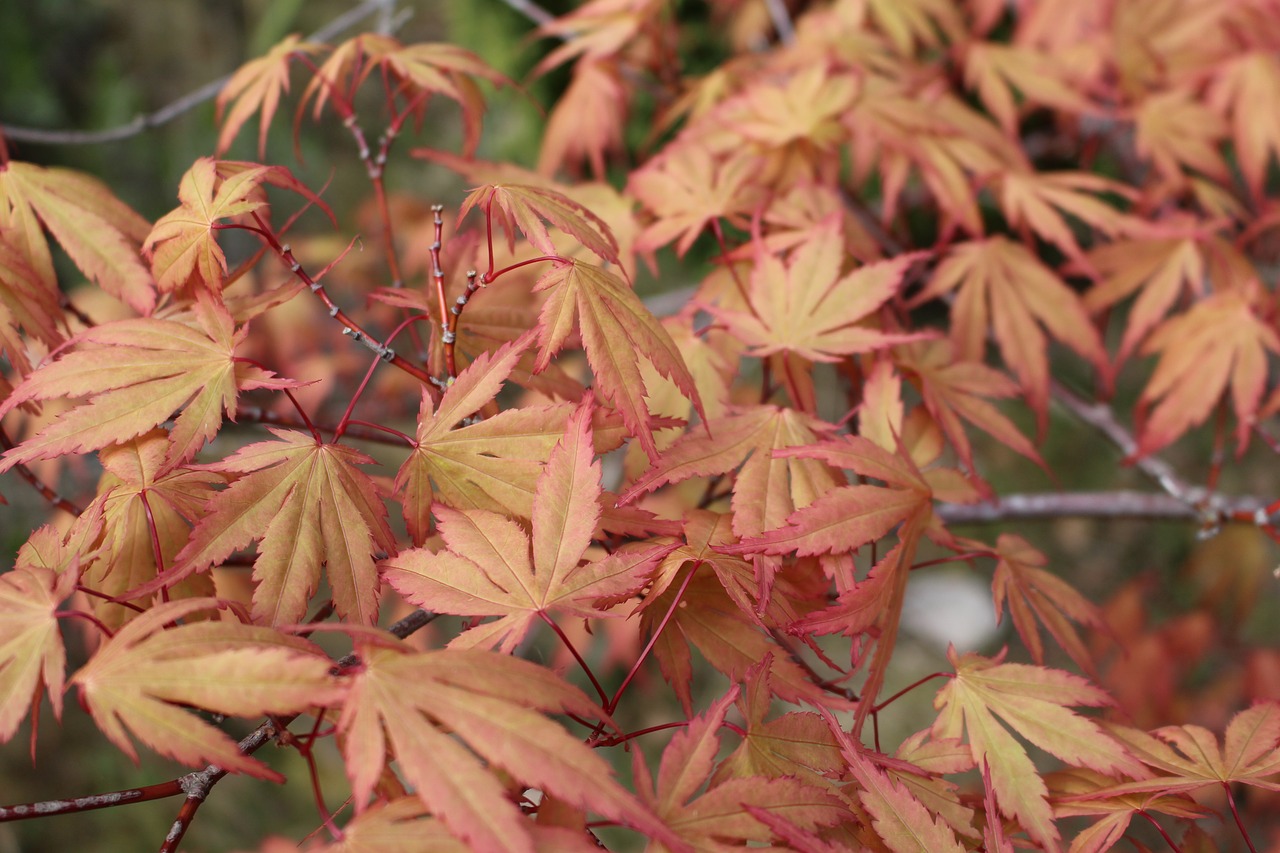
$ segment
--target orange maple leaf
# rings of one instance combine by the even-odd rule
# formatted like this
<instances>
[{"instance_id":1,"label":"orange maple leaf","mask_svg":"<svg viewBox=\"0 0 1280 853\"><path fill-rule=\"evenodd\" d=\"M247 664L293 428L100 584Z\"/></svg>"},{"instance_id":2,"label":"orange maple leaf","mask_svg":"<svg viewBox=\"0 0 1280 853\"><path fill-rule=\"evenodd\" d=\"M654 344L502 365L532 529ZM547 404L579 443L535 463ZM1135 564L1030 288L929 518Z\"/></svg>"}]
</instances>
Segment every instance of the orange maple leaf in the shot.
<instances>
[{"instance_id":1,"label":"orange maple leaf","mask_svg":"<svg viewBox=\"0 0 1280 853\"><path fill-rule=\"evenodd\" d=\"M17 249L5 242L8 232L0 228L0 352L16 370L20 376L26 376L32 369L27 343L22 336L22 330L52 349L63 343L63 335L58 326L61 312L58 290L42 280L26 257Z\"/></svg>"},{"instance_id":2,"label":"orange maple leaf","mask_svg":"<svg viewBox=\"0 0 1280 853\"><path fill-rule=\"evenodd\" d=\"M1017 820L1032 839L1050 849L1057 849L1059 836L1045 786L1025 748L1013 736L1009 727L1040 748L1073 766L1086 767L1104 774L1142 776L1147 772L1120 742L1109 737L1099 725L1069 709L1071 705L1098 706L1110 704L1111 698L1079 676L1043 667L1001 662L1003 655L992 660L972 653L959 655L952 649L947 653L956 674L938 693L933 704L940 713L931 730L935 738L959 738L964 732L974 761L990 781L1001 812Z\"/></svg>"},{"instance_id":3,"label":"orange maple leaf","mask_svg":"<svg viewBox=\"0 0 1280 853\"><path fill-rule=\"evenodd\" d=\"M138 245L145 237L149 224L110 192L99 180L68 169L46 168L13 160L0 164L0 232L5 242L18 251L45 291L56 292L57 282L50 252L40 225L50 232L83 274L141 314L151 314L157 297L151 275L138 256Z\"/></svg>"},{"instance_id":4,"label":"orange maple leaf","mask_svg":"<svg viewBox=\"0 0 1280 853\"><path fill-rule=\"evenodd\" d=\"M377 550L395 554L397 544L386 520L386 509L371 478L355 466L374 462L362 453L341 444L322 444L311 434L268 427L278 441L262 441L241 448L224 460L200 467L204 470L241 476L207 502L206 511L169 571L135 590L135 596L150 592L222 562L235 551L258 540L252 613L255 621L275 625L300 622L324 565L337 612L348 621L372 625L377 613L377 574L373 553Z\"/></svg>"},{"instance_id":5,"label":"orange maple leaf","mask_svg":"<svg viewBox=\"0 0 1280 853\"><path fill-rule=\"evenodd\" d=\"M136 762L138 757L127 732L155 751L192 767L212 763L229 770L283 783L283 775L239 751L235 740L180 706L191 706L222 714L241 716L296 713L317 705L339 704L347 690L331 673L332 660L313 644L268 628L218 621L172 624L196 612L220 607L215 599L190 599L157 605L122 628L71 679L96 724L111 741Z\"/></svg>"},{"instance_id":6,"label":"orange maple leaf","mask_svg":"<svg viewBox=\"0 0 1280 853\"><path fill-rule=\"evenodd\" d=\"M1280 337L1272 325L1259 316L1254 306L1255 297L1244 287L1215 293L1197 303L1188 310L1165 321L1144 344L1142 354L1161 353L1160 359L1142 394L1141 403L1156 406L1140 433L1137 453L1144 456L1170 444L1190 428L1204 422L1230 384L1233 408L1237 418L1236 441L1244 451L1268 380L1267 353L1280 352Z\"/></svg>"},{"instance_id":7,"label":"orange maple leaf","mask_svg":"<svg viewBox=\"0 0 1280 853\"><path fill-rule=\"evenodd\" d=\"M55 716L60 717L66 661L65 650L57 625L56 609L74 590L79 574L75 569L56 572L50 568L21 565L0 575L0 742L6 742L13 737L43 685L48 692Z\"/></svg>"},{"instance_id":8,"label":"orange maple leaf","mask_svg":"<svg viewBox=\"0 0 1280 853\"><path fill-rule=\"evenodd\" d=\"M1040 326L1092 363L1105 376L1108 362L1098 330L1092 325L1079 297L1027 248L1000 235L983 240L961 243L952 249L914 302L919 302L958 290L952 309L952 337L962 360L983 362L988 332L993 329L1006 364L1019 378L1031 404L1043 424L1048 415L1049 375L1046 338Z\"/></svg>"},{"instance_id":9,"label":"orange maple leaf","mask_svg":"<svg viewBox=\"0 0 1280 853\"><path fill-rule=\"evenodd\" d=\"M509 252L514 250L517 231L522 232L531 245L544 255L559 256L543 221L550 222L606 262L619 265L618 244L608 224L581 204L549 187L516 184L486 184L472 190L461 205L458 217L460 222L473 207L478 207L490 220L495 219L507 235Z\"/></svg>"},{"instance_id":10,"label":"orange maple leaf","mask_svg":"<svg viewBox=\"0 0 1280 853\"><path fill-rule=\"evenodd\" d=\"M758 818L755 809L773 813L776 818L805 829L836 824L848 816L843 804L816 779L807 784L796 778L732 778L716 780L703 790L712 773L719 746L719 731L727 711L740 692L736 686L674 736L663 753L656 784L639 750L632 759L637 789L663 822L697 850L727 850L747 842L765 842L773 840L775 829Z\"/></svg>"},{"instance_id":11,"label":"orange maple leaf","mask_svg":"<svg viewBox=\"0 0 1280 853\"><path fill-rule=\"evenodd\" d=\"M416 653L388 637L375 644L363 639L356 642L362 665L351 677L350 692L340 720L347 770L357 808L363 810L386 763L389 748L406 780L415 787L418 798L476 853L534 853L531 823L509 797L507 787L492 767L568 802L683 847L671 831L614 780L607 762L579 739L548 719L543 713L570 713L586 719L608 718L578 690L544 667L523 660L490 652L454 649Z\"/></svg>"},{"instance_id":12,"label":"orange maple leaf","mask_svg":"<svg viewBox=\"0 0 1280 853\"><path fill-rule=\"evenodd\" d=\"M76 349L29 375L0 406L0 417L26 401L89 397L88 402L75 407L0 459L0 472L20 463L94 450L138 436L172 417L181 408L170 435L166 463L175 464L193 456L220 429L223 413L234 415L238 391L256 388L281 388L295 384L235 358L235 350L247 335L247 326L237 330L225 308L204 295L197 299L192 316L179 319L132 319L103 324L76 335L69 343Z\"/></svg>"},{"instance_id":13,"label":"orange maple leaf","mask_svg":"<svg viewBox=\"0 0 1280 853\"><path fill-rule=\"evenodd\" d=\"M551 357L562 348L577 318L584 348L595 379L596 391L619 411L623 422L652 460L659 456L653 436L652 416L644 400L646 389L639 369L637 355L647 359L658 372L672 381L706 420L698 391L679 351L666 329L657 321L630 287L607 269L571 260L553 262L553 268L540 277L534 290L550 292L538 320L539 352L534 366L539 371L549 366Z\"/></svg>"},{"instance_id":14,"label":"orange maple leaf","mask_svg":"<svg viewBox=\"0 0 1280 853\"><path fill-rule=\"evenodd\" d=\"M236 71L222 88L216 100L217 118L223 124L214 152L219 155L225 153L241 128L255 112L260 112L259 158L264 156L268 130L279 103L282 92L288 92L290 63L296 54L316 53L323 45L302 41L297 34L291 34L270 49L265 55L247 62ZM227 106L232 101L234 105L223 119Z\"/></svg>"},{"instance_id":15,"label":"orange maple leaf","mask_svg":"<svg viewBox=\"0 0 1280 853\"><path fill-rule=\"evenodd\" d=\"M555 611L586 618L610 615L592 603L602 599L619 598L647 583L647 570L677 545L649 542L623 548L602 559L580 565L600 517L600 464L594 461L589 395L570 419L563 437L555 446L538 480L532 508L532 537L507 517L483 510L454 511L438 504L433 509L447 550L412 549L381 565L384 577L411 602L432 611L477 616L499 615L503 618L462 633L451 645L466 647L498 647L511 653L538 620Z\"/></svg>"},{"instance_id":16,"label":"orange maple leaf","mask_svg":"<svg viewBox=\"0 0 1280 853\"><path fill-rule=\"evenodd\" d=\"M922 256L918 254L903 255L888 261L865 265L841 276L845 253L836 222L830 221L791 253L786 265L779 257L758 252L748 292L748 311L714 309L714 313L749 347L748 355L763 356L786 351L815 362L835 362L844 356L873 351L922 337L918 334L885 333L866 322L898 292L908 267Z\"/></svg>"},{"instance_id":17,"label":"orange maple leaf","mask_svg":"<svg viewBox=\"0 0 1280 853\"><path fill-rule=\"evenodd\" d=\"M705 228L721 219L736 225L746 225L745 217L759 201L759 193L752 180L757 167L750 156L730 156L717 160L706 147L700 144L675 145L630 174L627 190L652 213L654 221L648 225L637 240L637 249L646 252L653 251L678 238L675 251L682 258Z\"/></svg>"}]
</instances>

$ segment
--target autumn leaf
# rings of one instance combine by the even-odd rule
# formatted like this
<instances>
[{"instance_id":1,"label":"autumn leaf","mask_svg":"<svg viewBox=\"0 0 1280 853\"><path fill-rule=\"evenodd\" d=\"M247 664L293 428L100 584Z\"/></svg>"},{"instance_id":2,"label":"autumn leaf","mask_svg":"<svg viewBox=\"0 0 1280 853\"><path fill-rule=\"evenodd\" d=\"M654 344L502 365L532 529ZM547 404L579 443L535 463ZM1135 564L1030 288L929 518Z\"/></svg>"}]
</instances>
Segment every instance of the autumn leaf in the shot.
<instances>
[{"instance_id":1,"label":"autumn leaf","mask_svg":"<svg viewBox=\"0 0 1280 853\"><path fill-rule=\"evenodd\" d=\"M1236 440L1242 450L1247 444L1267 382L1267 353L1280 353L1280 337L1273 326L1259 317L1253 304L1256 298L1244 287L1216 293L1196 303L1187 312L1171 317L1155 330L1141 349L1143 354L1161 353L1159 361L1139 400L1143 405L1155 405L1139 436L1137 455L1148 455L1170 444L1190 428L1204 423L1230 385L1232 407L1237 417Z\"/></svg>"},{"instance_id":2,"label":"autumn leaf","mask_svg":"<svg viewBox=\"0 0 1280 853\"><path fill-rule=\"evenodd\" d=\"M266 714L292 714L317 705L340 704L347 690L329 673L333 663L320 649L305 641L269 629L228 622L174 623L196 612L219 607L215 599L190 599L157 605L119 630L71 679L98 727L119 749L138 761L129 733L151 749L191 767L214 763L225 769L281 783L285 777L258 761L241 753L233 739L180 706L191 706L222 714L251 717Z\"/></svg>"},{"instance_id":3,"label":"autumn leaf","mask_svg":"<svg viewBox=\"0 0 1280 853\"><path fill-rule=\"evenodd\" d=\"M247 326L237 330L225 309L208 297L198 297L191 323L148 318L108 322L76 335L70 342L76 349L29 375L0 406L0 417L26 401L89 397L0 459L0 472L20 463L95 450L133 438L166 421L181 409L172 429L166 462L173 464L191 458L220 429L223 413L234 416L238 391L256 388L283 388L295 383L275 378L271 373L236 359L235 351L247 334Z\"/></svg>"},{"instance_id":4,"label":"autumn leaf","mask_svg":"<svg viewBox=\"0 0 1280 853\"><path fill-rule=\"evenodd\" d=\"M602 60L580 62L574 65L572 79L564 93L557 102L546 123L538 165L539 174L552 175L561 167L567 167L577 172L584 161L590 163L594 177L598 180L606 179L606 156L622 149L622 135L630 98L617 63Z\"/></svg>"},{"instance_id":5,"label":"autumn leaf","mask_svg":"<svg viewBox=\"0 0 1280 853\"><path fill-rule=\"evenodd\" d=\"M495 770L502 771L566 801L659 838L676 839L650 811L614 781L608 763L576 737L571 736L542 713L570 713L588 719L603 718L603 713L579 691L545 668L510 656L475 650L449 650L415 653L389 639L378 644L360 642L361 667L350 679L350 692L338 726L345 736L344 754L354 802L363 809L385 764L388 749L423 803L476 853L533 853L532 823L521 814Z\"/></svg>"},{"instance_id":6,"label":"autumn leaf","mask_svg":"<svg viewBox=\"0 0 1280 853\"><path fill-rule=\"evenodd\" d=\"M16 249L4 242L5 232L0 229L0 351L22 378L30 373L32 368L27 342L23 340L22 331L53 349L63 342L63 335L58 326L58 319L61 313L57 289L42 280L28 260Z\"/></svg>"},{"instance_id":7,"label":"autumn leaf","mask_svg":"<svg viewBox=\"0 0 1280 853\"><path fill-rule=\"evenodd\" d=\"M1089 193L1110 193L1123 198L1134 198L1134 192L1127 186L1092 173L1078 172L1045 173L1019 169L1006 171L997 180L1001 207L1010 225L1016 228L1025 226L1078 262L1084 262L1082 250L1064 213L1068 214L1110 238L1133 226L1132 221L1114 207Z\"/></svg>"},{"instance_id":8,"label":"autumn leaf","mask_svg":"<svg viewBox=\"0 0 1280 853\"><path fill-rule=\"evenodd\" d=\"M1036 664L1044 665L1044 647L1036 622L1041 622L1057 642L1086 673L1096 673L1092 657L1071 621L1075 621L1097 632L1106 632L1101 611L1061 578L1043 568L1049 560L1023 538L1013 534L1000 534L994 552L998 560L992 583L993 600L997 614L1002 614L1006 602L1014 626Z\"/></svg>"},{"instance_id":9,"label":"autumn leaf","mask_svg":"<svg viewBox=\"0 0 1280 853\"><path fill-rule=\"evenodd\" d=\"M151 314L157 297L152 277L138 255L138 245L146 235L148 223L115 196L98 179L67 169L42 167L14 160L0 164L0 234L31 268L45 292L56 292L56 280L52 258L40 226L49 231L75 264L88 278L141 314Z\"/></svg>"},{"instance_id":10,"label":"autumn leaf","mask_svg":"<svg viewBox=\"0 0 1280 853\"><path fill-rule=\"evenodd\" d=\"M1280 705L1274 702L1260 702L1252 707L1235 715L1227 726L1221 744L1212 732L1198 725L1168 726L1149 733L1126 726L1109 725L1107 731L1133 756L1162 775L1104 787L1090 793L1071 797L1068 801L1087 801L1147 793L1173 794L1195 792L1209 786L1225 786L1235 783L1280 792Z\"/></svg>"},{"instance_id":11,"label":"autumn leaf","mask_svg":"<svg viewBox=\"0 0 1280 853\"><path fill-rule=\"evenodd\" d=\"M1100 335L1090 321L1078 296L1024 246L999 235L983 240L955 245L915 300L916 304L957 290L952 309L952 337L961 360L983 362L988 333L992 330L1008 367L1018 376L1031 404L1043 423L1046 418L1049 392L1049 371L1046 339L1041 327L1092 363L1099 372L1106 376L1107 359Z\"/></svg>"},{"instance_id":12,"label":"autumn leaf","mask_svg":"<svg viewBox=\"0 0 1280 853\"><path fill-rule=\"evenodd\" d=\"M290 63L295 55L316 53L322 45L302 41L298 35L291 34L270 49L266 55L247 62L236 71L222 88L216 100L217 120L223 124L214 152L219 155L225 153L241 128L255 112L260 112L259 158L264 157L268 131L283 91L288 93ZM235 102L228 113L227 105Z\"/></svg>"},{"instance_id":13,"label":"autumn leaf","mask_svg":"<svg viewBox=\"0 0 1280 853\"><path fill-rule=\"evenodd\" d=\"M535 67L534 74L540 75L577 56L593 59L605 57L617 53L641 32L642 28L662 10L662 4L653 0L592 0L567 14L543 24L539 31L544 35L561 37L564 41Z\"/></svg>"},{"instance_id":14,"label":"autumn leaf","mask_svg":"<svg viewBox=\"0 0 1280 853\"><path fill-rule=\"evenodd\" d=\"M1092 104L1082 95L1077 82L1071 79L1069 66L1051 54L1024 46L975 41L966 46L964 56L964 73L966 85L977 91L979 97L996 118L1005 132L1013 136L1017 131L1018 111L1014 93L1015 88L1028 101L1071 114L1092 112Z\"/></svg>"},{"instance_id":15,"label":"autumn leaf","mask_svg":"<svg viewBox=\"0 0 1280 853\"><path fill-rule=\"evenodd\" d=\"M618 245L609 226L592 212L563 194L547 187L512 184L482 185L473 189L462 203L458 217L459 222L474 207L478 207L488 218L496 221L508 236L508 249L514 251L517 229L542 254L552 256L559 255L543 222L550 222L606 262L619 264Z\"/></svg>"},{"instance_id":16,"label":"autumn leaf","mask_svg":"<svg viewBox=\"0 0 1280 853\"><path fill-rule=\"evenodd\" d=\"M625 424L652 460L659 456L652 434L652 417L644 400L645 386L639 370L637 354L648 360L659 373L672 381L706 420L696 386L675 343L630 287L608 270L576 261L557 261L538 281L534 291L550 293L538 320L539 352L534 366L540 371L550 363L550 358L563 347L576 319L598 393L618 410Z\"/></svg>"},{"instance_id":17,"label":"autumn leaf","mask_svg":"<svg viewBox=\"0 0 1280 853\"><path fill-rule=\"evenodd\" d=\"M844 356L869 352L918 338L918 334L889 333L865 324L898 291L907 268L920 256L907 254L891 260L863 266L841 276L844 255L843 242L833 221L792 252L788 264L768 253L758 254L750 283L747 311L715 309L714 313L748 348L748 355L763 356L786 351L815 362L834 362Z\"/></svg>"},{"instance_id":18,"label":"autumn leaf","mask_svg":"<svg viewBox=\"0 0 1280 853\"><path fill-rule=\"evenodd\" d=\"M78 579L79 572L72 568L60 573L44 567L20 566L0 575L0 742L10 741L40 693L41 685L47 691L56 717L61 717L66 658L55 612L61 602L71 595Z\"/></svg>"},{"instance_id":19,"label":"autumn leaf","mask_svg":"<svg viewBox=\"0 0 1280 853\"><path fill-rule=\"evenodd\" d=\"M959 738L964 732L975 763L987 768L1001 812L1017 820L1033 841L1056 850L1059 838L1045 786L1025 748L1012 735L1010 728L1037 746L1072 766L1089 768L1105 774L1147 775L1141 765L1097 724L1071 710L1069 705L1100 706L1110 704L1110 697L1081 678L1059 670L1022 664L1002 663L1002 656L991 660L972 653L959 655L952 649L947 653L957 673L936 695L933 705L940 713L931 730L936 738Z\"/></svg>"},{"instance_id":20,"label":"autumn leaf","mask_svg":"<svg viewBox=\"0 0 1280 853\"><path fill-rule=\"evenodd\" d=\"M758 200L758 192L752 182L755 169L752 157L734 155L717 161L703 145L686 144L674 147L662 156L654 158L631 174L627 190L652 213L654 220L644 229L637 242L637 250L651 252L676 239L676 254L682 258L701 233L721 219L741 226Z\"/></svg>"},{"instance_id":21,"label":"autumn leaf","mask_svg":"<svg viewBox=\"0 0 1280 853\"><path fill-rule=\"evenodd\" d=\"M1185 179L1184 170L1194 169L1225 185L1230 183L1230 172L1221 152L1221 142L1227 135L1228 127L1223 117L1185 87L1147 95L1138 106L1134 118L1135 148L1139 155L1150 160L1157 170L1168 178Z\"/></svg>"},{"instance_id":22,"label":"autumn leaf","mask_svg":"<svg viewBox=\"0 0 1280 853\"><path fill-rule=\"evenodd\" d=\"M1280 62L1267 50L1245 50L1225 59L1218 67L1206 96L1206 102L1229 123L1235 154L1251 195L1255 198L1262 198L1267 170L1275 156L1280 153L1280 119L1273 110L1263 107L1274 103L1275 93L1280 87Z\"/></svg>"},{"instance_id":23,"label":"autumn leaf","mask_svg":"<svg viewBox=\"0 0 1280 853\"><path fill-rule=\"evenodd\" d=\"M1051 774L1045 778L1054 798L1055 817L1101 816L1099 820L1074 836L1071 847L1072 853L1101 853L1112 848L1125 834L1135 816L1145 817L1157 813L1195 821L1210 812L1183 793L1169 794L1151 793L1105 794L1095 799L1085 798L1115 786L1115 779L1087 769L1072 768Z\"/></svg>"},{"instance_id":24,"label":"autumn leaf","mask_svg":"<svg viewBox=\"0 0 1280 853\"><path fill-rule=\"evenodd\" d=\"M504 652L512 652L536 622L554 612L586 618L610 615L593 602L622 596L645 585L647 570L674 548L676 544L645 543L623 548L604 558L579 565L594 534L600 513L600 463L593 461L590 396L573 415L538 479L532 507L532 537L508 517L484 510L455 511L439 505L432 508L447 550L433 552L424 548L409 550L382 565L383 577L412 603L433 611L463 615L503 617L463 633L452 644L465 647L498 647Z\"/></svg>"},{"instance_id":25,"label":"autumn leaf","mask_svg":"<svg viewBox=\"0 0 1280 853\"><path fill-rule=\"evenodd\" d=\"M218 176L217 162L211 158L199 158L184 175L179 186L180 207L159 219L143 244L143 251L150 258L157 285L163 291L174 291L186 285L193 277L211 292L219 292L228 270L227 258L215 238L221 220L251 213L265 206L265 199L254 195L270 169L265 166L257 166L223 179Z\"/></svg>"},{"instance_id":26,"label":"autumn leaf","mask_svg":"<svg viewBox=\"0 0 1280 853\"><path fill-rule=\"evenodd\" d=\"M358 451L341 444L322 444L311 434L268 427L277 440L248 444L223 460L203 466L201 470L240 476L206 503L206 512L168 572L134 591L136 595L147 593L220 563L236 551L258 540L252 613L256 622L273 625L301 622L312 593L318 585L322 564L338 614L352 622L371 625L377 613L377 575L374 551L396 552L395 540L386 520L386 509L371 478L355 466L374 461Z\"/></svg>"},{"instance_id":27,"label":"autumn leaf","mask_svg":"<svg viewBox=\"0 0 1280 853\"><path fill-rule=\"evenodd\" d=\"M1014 397L1019 387L1004 374L979 362L957 359L950 341L915 343L895 350L894 357L901 368L918 388L925 407L941 429L964 465L971 470L975 468L971 443L964 427L966 421L983 430L1006 446L1044 467L1045 463L1029 439L990 400Z\"/></svg>"},{"instance_id":28,"label":"autumn leaf","mask_svg":"<svg viewBox=\"0 0 1280 853\"><path fill-rule=\"evenodd\" d=\"M823 462L798 456L776 457L774 450L812 444L829 432L822 422L792 409L764 405L743 407L710 421L707 430L690 431L664 452L657 462L618 497L623 505L668 483L678 483L693 477L705 477L734 472L734 488L731 502L734 533L741 537L756 536L782 525L796 509L802 508L840 483L838 476Z\"/></svg>"},{"instance_id":29,"label":"autumn leaf","mask_svg":"<svg viewBox=\"0 0 1280 853\"><path fill-rule=\"evenodd\" d=\"M158 427L134 439L103 448L98 454L104 473L90 510L100 513L101 541L96 558L87 565L81 582L105 596L120 597L156 578L158 573L172 566L174 559L188 541L192 526L204 513L204 506L212 496L214 487L226 484L221 474L165 464L169 444L168 433ZM137 611L116 602L92 598L94 614L109 627L117 627L137 615ZM170 599L214 595L214 586L208 575L193 576L166 588Z\"/></svg>"},{"instance_id":30,"label":"autumn leaf","mask_svg":"<svg viewBox=\"0 0 1280 853\"><path fill-rule=\"evenodd\" d=\"M719 731L727 711L739 693L736 686L674 736L663 753L656 784L639 750L633 760L637 790L664 822L697 850L722 850L747 842L766 842L772 839L773 829L753 815L751 808L763 810L805 830L836 823L846 815L840 800L817 784L807 784L795 778L724 778L702 790L712 772L719 745ZM667 851L664 845L650 845L650 851Z\"/></svg>"}]
</instances>

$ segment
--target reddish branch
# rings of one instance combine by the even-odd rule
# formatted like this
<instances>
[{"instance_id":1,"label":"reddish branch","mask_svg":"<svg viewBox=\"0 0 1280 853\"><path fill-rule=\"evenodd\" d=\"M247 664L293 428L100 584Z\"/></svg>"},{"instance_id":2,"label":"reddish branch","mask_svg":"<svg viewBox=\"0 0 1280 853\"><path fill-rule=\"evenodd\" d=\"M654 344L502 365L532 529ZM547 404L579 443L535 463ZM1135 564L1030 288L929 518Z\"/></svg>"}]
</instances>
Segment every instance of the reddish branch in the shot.
<instances>
[{"instance_id":1,"label":"reddish branch","mask_svg":"<svg viewBox=\"0 0 1280 853\"><path fill-rule=\"evenodd\" d=\"M160 849L161 853L171 853L177 849L198 809L215 785L226 775L226 771L214 764L203 769L163 783L67 800L52 800L0 807L0 822L15 821L161 799L184 794L186 798ZM237 744L243 755L250 755L276 739L298 715L265 721ZM387 629L391 633L402 640L424 627L436 618L438 614L418 609ZM355 655L349 655L336 662L335 669L349 668L357 662Z\"/></svg>"}]
</instances>

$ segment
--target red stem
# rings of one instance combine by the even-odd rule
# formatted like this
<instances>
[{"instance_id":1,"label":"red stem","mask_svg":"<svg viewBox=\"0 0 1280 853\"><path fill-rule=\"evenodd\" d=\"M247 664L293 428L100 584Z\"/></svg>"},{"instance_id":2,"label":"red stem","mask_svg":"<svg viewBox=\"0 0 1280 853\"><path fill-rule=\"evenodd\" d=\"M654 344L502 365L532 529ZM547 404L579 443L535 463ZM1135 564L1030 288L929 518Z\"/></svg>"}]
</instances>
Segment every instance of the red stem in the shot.
<instances>
[{"instance_id":1,"label":"red stem","mask_svg":"<svg viewBox=\"0 0 1280 853\"><path fill-rule=\"evenodd\" d=\"M605 707L606 713L613 714L623 693L637 674L642 664L649 654L677 608L692 578L696 572L703 564L703 560L697 560L689 571L676 594L666 613L628 674L611 699Z\"/></svg>"},{"instance_id":2,"label":"red stem","mask_svg":"<svg viewBox=\"0 0 1280 853\"><path fill-rule=\"evenodd\" d=\"M1257 853L1256 849L1243 822L1238 810L1234 797L1231 791L1230 784L1225 781L1221 783L1226 795L1227 800L1234 820L1250 852L1251 853Z\"/></svg>"},{"instance_id":3,"label":"red stem","mask_svg":"<svg viewBox=\"0 0 1280 853\"><path fill-rule=\"evenodd\" d=\"M538 614L543 621L551 627L578 663L589 679L599 696L602 703L607 701L607 696L591 669L570 640L563 631L545 612L539 611Z\"/></svg>"}]
</instances>

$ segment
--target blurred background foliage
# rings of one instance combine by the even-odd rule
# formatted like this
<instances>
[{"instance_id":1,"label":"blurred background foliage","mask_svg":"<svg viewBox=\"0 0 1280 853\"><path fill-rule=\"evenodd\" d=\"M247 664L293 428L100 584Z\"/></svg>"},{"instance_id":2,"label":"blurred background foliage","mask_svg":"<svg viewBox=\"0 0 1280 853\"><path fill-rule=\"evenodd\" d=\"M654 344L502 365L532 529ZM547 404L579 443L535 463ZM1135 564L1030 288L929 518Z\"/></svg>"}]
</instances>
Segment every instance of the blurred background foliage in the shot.
<instances>
[{"instance_id":1,"label":"blurred background foliage","mask_svg":"<svg viewBox=\"0 0 1280 853\"><path fill-rule=\"evenodd\" d=\"M1239 528L1199 545L1186 525L1065 519L1017 526L1016 531L1048 553L1054 567L1134 633L1130 666L1135 690L1162 684L1203 692L1192 701L1170 693L1171 713L1214 726L1226 720L1240 694L1280 696L1280 664L1273 629L1280 617L1275 596L1259 594L1276 558L1256 528ZM127 124L231 72L292 32L311 33L357 5L353 0L177 0L162 4L114 0L0 0L0 122L32 128L90 131ZM546 111L566 82L564 68L531 82L528 74L553 45L532 35L533 24L499 0L403 0L389 5L401 41L447 41L469 48L522 87L492 94L478 157L534 167ZM178 181L194 159L211 154L216 136L212 100L164 125L116 142L72 147L10 142L12 158L74 168L96 175L151 220L174 208ZM80 795L173 779L182 769L149 755L134 769L74 707L59 727L45 706L35 768L21 747L25 732L0 753L0 803ZM319 824L303 762L291 751L270 749L264 757L295 780L283 790L246 778L227 779L201 811L182 849L209 852L247 849L270 831L299 840ZM1111 447L1059 412L1054 418L1042 453L1061 481L1053 483L1010 451L975 435L975 455L986 460L985 474L997 491L1147 487ZM100 853L154 846L173 820L178 802L166 800L42 820L0 824L0 853L73 850ZM289 130L294 101L284 102L264 161L288 165L310 187L321 188L350 235L356 207L368 198L368 180L356 161L351 138L330 115L317 124L304 117L297 162ZM451 172L406 156L418 144L455 152L462 133L455 106L437 103L428 113L422 135L403 140L388 173L389 186L425 201L457 206L467 185ZM961 584L943 588L937 604L922 600L916 636L900 647L900 675L891 677L884 695L945 664L945 639L927 630L958 609L962 587L989 597L989 560L976 571L959 565L929 573ZM693 70L708 70L726 54L703 2L673 3L685 31L681 50ZM6 507L0 534L0 567L4 567L47 508L10 474L0 488L16 506ZM895 742L929 718L927 689L886 715L885 742ZM1190 481L1203 481L1213 451L1206 435L1165 453ZM1275 475L1264 465L1245 463L1221 486L1255 494L1275 492ZM676 283L697 281L708 253L695 248L680 266L668 252L659 256L664 269ZM980 649L997 650L1009 627L995 631L989 607L976 611ZM227 157L256 160L256 122L250 122ZM345 790L338 761L321 761L328 792ZM637 147L649 131L642 102L627 133ZM545 0L543 7L556 14L578 5L570 0ZM983 528L959 532L993 541L998 530ZM295 97L307 80L300 68L293 76ZM1030 429L1029 418L1015 406L1009 413Z\"/></svg>"}]
</instances>

